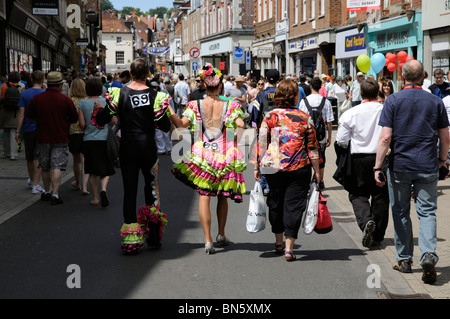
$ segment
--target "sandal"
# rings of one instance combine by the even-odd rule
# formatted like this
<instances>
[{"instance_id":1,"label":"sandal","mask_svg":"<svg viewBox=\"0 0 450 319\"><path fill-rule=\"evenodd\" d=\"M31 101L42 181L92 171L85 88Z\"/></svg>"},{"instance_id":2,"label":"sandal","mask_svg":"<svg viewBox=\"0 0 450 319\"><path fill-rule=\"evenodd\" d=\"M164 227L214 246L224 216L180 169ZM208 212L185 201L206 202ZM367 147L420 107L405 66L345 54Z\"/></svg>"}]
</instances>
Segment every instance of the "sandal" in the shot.
<instances>
[{"instance_id":1,"label":"sandal","mask_svg":"<svg viewBox=\"0 0 450 319\"><path fill-rule=\"evenodd\" d=\"M71 185L75 190L80 191L81 189L77 184L75 181L71 183Z\"/></svg>"},{"instance_id":2,"label":"sandal","mask_svg":"<svg viewBox=\"0 0 450 319\"><path fill-rule=\"evenodd\" d=\"M294 255L292 251L285 251L285 257L287 262L290 262L296 260L296 255Z\"/></svg>"},{"instance_id":3,"label":"sandal","mask_svg":"<svg viewBox=\"0 0 450 319\"><path fill-rule=\"evenodd\" d=\"M284 253L284 249L283 244L275 244L275 253L280 254L280 255Z\"/></svg>"}]
</instances>

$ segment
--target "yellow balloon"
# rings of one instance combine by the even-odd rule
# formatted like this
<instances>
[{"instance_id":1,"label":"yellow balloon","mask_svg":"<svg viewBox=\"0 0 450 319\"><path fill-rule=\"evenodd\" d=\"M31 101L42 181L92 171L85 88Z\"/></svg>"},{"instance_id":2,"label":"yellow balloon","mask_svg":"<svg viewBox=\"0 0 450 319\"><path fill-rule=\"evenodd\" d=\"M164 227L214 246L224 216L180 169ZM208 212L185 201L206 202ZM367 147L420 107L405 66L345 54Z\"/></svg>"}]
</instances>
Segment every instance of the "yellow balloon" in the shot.
<instances>
[{"instance_id":1,"label":"yellow balloon","mask_svg":"<svg viewBox=\"0 0 450 319\"><path fill-rule=\"evenodd\" d=\"M356 63L359 70L363 72L363 73L367 73L370 69L371 65L371 61L369 56L364 54L361 54L357 59Z\"/></svg>"}]
</instances>

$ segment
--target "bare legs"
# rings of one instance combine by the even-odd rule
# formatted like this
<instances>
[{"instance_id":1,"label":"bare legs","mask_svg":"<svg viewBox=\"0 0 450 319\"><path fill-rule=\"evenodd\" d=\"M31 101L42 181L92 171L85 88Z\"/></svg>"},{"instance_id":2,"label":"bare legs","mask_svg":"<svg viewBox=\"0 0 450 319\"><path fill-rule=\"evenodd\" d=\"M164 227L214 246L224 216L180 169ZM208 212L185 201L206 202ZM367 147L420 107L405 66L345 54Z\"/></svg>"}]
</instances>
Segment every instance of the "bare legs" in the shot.
<instances>
[{"instance_id":1,"label":"bare legs","mask_svg":"<svg viewBox=\"0 0 450 319\"><path fill-rule=\"evenodd\" d=\"M42 170L42 178L44 186L44 188L46 192L50 192L50 188L52 190L52 194L54 195L58 195L59 189L61 182L62 175L60 169L52 169L48 170Z\"/></svg>"},{"instance_id":2,"label":"bare legs","mask_svg":"<svg viewBox=\"0 0 450 319\"><path fill-rule=\"evenodd\" d=\"M99 204L98 187L98 177L99 176L90 174L89 176L89 180L93 197L92 202L91 200L91 205L96 206ZM100 177L100 183L101 191L105 191L106 192L110 176L102 176L104 177Z\"/></svg>"},{"instance_id":3,"label":"bare legs","mask_svg":"<svg viewBox=\"0 0 450 319\"><path fill-rule=\"evenodd\" d=\"M72 184L77 187L76 188L80 189L83 193L87 193L87 185L89 178L89 174L85 174L84 171L84 155L81 153L73 153L73 168L75 180L76 181Z\"/></svg>"},{"instance_id":4,"label":"bare legs","mask_svg":"<svg viewBox=\"0 0 450 319\"><path fill-rule=\"evenodd\" d=\"M211 196L206 196L200 195L199 200L199 214L200 220L204 233L205 239L205 243L212 243L213 241L211 234L211 217L210 202ZM228 205L227 198L219 195L218 197L217 208L218 231L219 235L225 236L225 228L227 219L228 209Z\"/></svg>"}]
</instances>

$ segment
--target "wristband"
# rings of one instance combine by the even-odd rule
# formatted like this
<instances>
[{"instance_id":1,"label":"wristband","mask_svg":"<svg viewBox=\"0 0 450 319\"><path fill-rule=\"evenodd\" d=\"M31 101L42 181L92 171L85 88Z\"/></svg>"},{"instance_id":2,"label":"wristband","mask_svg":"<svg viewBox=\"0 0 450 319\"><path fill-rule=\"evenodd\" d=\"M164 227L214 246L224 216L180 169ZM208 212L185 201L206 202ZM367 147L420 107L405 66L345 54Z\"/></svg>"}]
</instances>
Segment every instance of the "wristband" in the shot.
<instances>
[{"instance_id":1,"label":"wristband","mask_svg":"<svg viewBox=\"0 0 450 319\"><path fill-rule=\"evenodd\" d=\"M379 168L373 168L373 171L376 172L376 171L380 171L383 169Z\"/></svg>"},{"instance_id":2,"label":"wristband","mask_svg":"<svg viewBox=\"0 0 450 319\"><path fill-rule=\"evenodd\" d=\"M438 159L439 161L445 163L447 161L445 160L441 160L439 157Z\"/></svg>"}]
</instances>

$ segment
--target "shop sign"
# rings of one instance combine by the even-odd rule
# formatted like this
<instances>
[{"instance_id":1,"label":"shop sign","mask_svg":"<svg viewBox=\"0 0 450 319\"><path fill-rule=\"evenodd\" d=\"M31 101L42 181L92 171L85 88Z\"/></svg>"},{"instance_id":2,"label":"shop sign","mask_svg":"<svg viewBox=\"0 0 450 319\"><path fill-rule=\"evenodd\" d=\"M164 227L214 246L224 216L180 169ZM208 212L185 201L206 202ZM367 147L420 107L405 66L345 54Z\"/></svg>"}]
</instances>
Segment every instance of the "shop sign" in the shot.
<instances>
[{"instance_id":1,"label":"shop sign","mask_svg":"<svg viewBox=\"0 0 450 319\"><path fill-rule=\"evenodd\" d=\"M35 36L37 35L39 27L39 25L31 19L29 18L28 17L25 26L25 30L31 33Z\"/></svg>"},{"instance_id":2,"label":"shop sign","mask_svg":"<svg viewBox=\"0 0 450 319\"><path fill-rule=\"evenodd\" d=\"M404 30L406 31L394 32L387 34L383 33L377 35L377 44L378 48L385 48L408 43L409 39L409 30Z\"/></svg>"},{"instance_id":3,"label":"shop sign","mask_svg":"<svg viewBox=\"0 0 450 319\"><path fill-rule=\"evenodd\" d=\"M51 15L58 16L59 14L58 10L59 8L59 1L57 0L32 0L32 13L35 15Z\"/></svg>"},{"instance_id":4,"label":"shop sign","mask_svg":"<svg viewBox=\"0 0 450 319\"><path fill-rule=\"evenodd\" d=\"M272 49L270 48L260 48L256 49L256 56L259 58L271 58L272 56Z\"/></svg>"},{"instance_id":5,"label":"shop sign","mask_svg":"<svg viewBox=\"0 0 450 319\"><path fill-rule=\"evenodd\" d=\"M364 34L358 34L356 35L351 35L346 37L345 40L345 52L354 51L365 49L366 49L366 45L365 38Z\"/></svg>"},{"instance_id":6,"label":"shop sign","mask_svg":"<svg viewBox=\"0 0 450 319\"><path fill-rule=\"evenodd\" d=\"M362 11L379 10L380 8L380 0L347 0L347 11Z\"/></svg>"}]
</instances>

